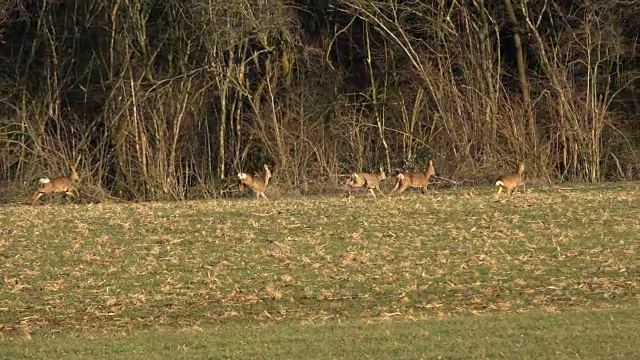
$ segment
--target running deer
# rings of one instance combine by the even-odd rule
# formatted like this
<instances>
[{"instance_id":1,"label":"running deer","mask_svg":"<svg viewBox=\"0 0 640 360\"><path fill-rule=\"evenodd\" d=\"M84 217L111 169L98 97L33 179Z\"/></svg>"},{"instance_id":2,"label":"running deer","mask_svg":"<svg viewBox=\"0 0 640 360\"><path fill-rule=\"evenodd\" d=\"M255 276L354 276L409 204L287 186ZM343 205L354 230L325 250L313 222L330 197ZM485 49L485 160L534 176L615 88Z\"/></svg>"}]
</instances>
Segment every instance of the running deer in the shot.
<instances>
[{"instance_id":1,"label":"running deer","mask_svg":"<svg viewBox=\"0 0 640 360\"><path fill-rule=\"evenodd\" d=\"M367 173L361 172L352 174L350 178L346 183L347 187L358 188L366 188L376 199L375 191L373 190L377 190L380 194L384 195L380 188L380 182L386 180L386 175L384 171L383 167L380 167L378 173Z\"/></svg>"},{"instance_id":2,"label":"running deer","mask_svg":"<svg viewBox=\"0 0 640 360\"><path fill-rule=\"evenodd\" d=\"M500 176L496 182L495 185L497 189L497 193L498 195L505 189L510 197L513 191L514 193L519 186L523 184L522 175L525 169L524 161L520 161L517 173L509 174Z\"/></svg>"},{"instance_id":3,"label":"running deer","mask_svg":"<svg viewBox=\"0 0 640 360\"><path fill-rule=\"evenodd\" d=\"M401 193L410 187L417 188L421 188L422 194L426 194L430 178L435 174L435 172L432 160L429 160L427 169L423 172L403 172L397 175L395 185L391 192L392 193L397 190L400 194Z\"/></svg>"},{"instance_id":4,"label":"running deer","mask_svg":"<svg viewBox=\"0 0 640 360\"><path fill-rule=\"evenodd\" d=\"M251 188L256 194L256 199L259 199L261 196L268 200L268 199L264 192L268 185L269 181L271 177L271 172L267 164L264 165L265 172L264 177L260 177L256 175L250 175L246 173L242 172L238 174L239 184L240 191L244 191L245 186Z\"/></svg>"},{"instance_id":5,"label":"running deer","mask_svg":"<svg viewBox=\"0 0 640 360\"><path fill-rule=\"evenodd\" d=\"M52 193L63 193L66 195L74 197L77 190L74 185L74 181L80 180L77 172L75 166L71 166L72 171L70 176L64 176L53 178L44 177L39 179L39 185L37 190L34 194L32 198L32 203L34 203L39 199L45 194Z\"/></svg>"}]
</instances>

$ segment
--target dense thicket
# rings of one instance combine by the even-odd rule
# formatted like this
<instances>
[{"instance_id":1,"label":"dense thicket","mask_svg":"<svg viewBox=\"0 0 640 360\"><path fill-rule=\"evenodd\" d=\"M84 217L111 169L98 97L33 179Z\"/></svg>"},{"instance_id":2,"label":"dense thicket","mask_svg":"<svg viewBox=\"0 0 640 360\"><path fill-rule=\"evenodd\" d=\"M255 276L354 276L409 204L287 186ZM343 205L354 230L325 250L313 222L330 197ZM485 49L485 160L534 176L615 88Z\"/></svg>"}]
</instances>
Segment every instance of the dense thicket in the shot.
<instances>
[{"instance_id":1,"label":"dense thicket","mask_svg":"<svg viewBox=\"0 0 640 360\"><path fill-rule=\"evenodd\" d=\"M639 0L541 1L509 0L434 1L420 0L297 0L4 0L0 7L0 178L30 179L40 174L66 174L70 164L78 163L83 181L131 198L183 198L190 187L226 178L241 170L258 170L264 162L275 165L274 180L283 184L335 179L337 173L378 168L422 167L431 157L442 175L460 178L491 177L498 169L513 168L519 159L526 159L528 177L594 181L640 177L640 62L638 58L640 4Z\"/></svg>"}]
</instances>

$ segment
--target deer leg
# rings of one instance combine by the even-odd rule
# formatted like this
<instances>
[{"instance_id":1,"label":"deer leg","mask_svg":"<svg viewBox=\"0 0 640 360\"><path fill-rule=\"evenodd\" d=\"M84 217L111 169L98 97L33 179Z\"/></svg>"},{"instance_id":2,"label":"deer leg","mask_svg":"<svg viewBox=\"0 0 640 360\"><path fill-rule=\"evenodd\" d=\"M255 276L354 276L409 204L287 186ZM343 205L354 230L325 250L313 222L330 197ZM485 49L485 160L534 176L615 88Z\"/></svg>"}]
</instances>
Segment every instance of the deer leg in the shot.
<instances>
[{"instance_id":1,"label":"deer leg","mask_svg":"<svg viewBox=\"0 0 640 360\"><path fill-rule=\"evenodd\" d=\"M75 194L71 191L73 190L69 190L64 193L65 199L69 202L71 202L71 198L74 198L75 196Z\"/></svg>"},{"instance_id":2,"label":"deer leg","mask_svg":"<svg viewBox=\"0 0 640 360\"><path fill-rule=\"evenodd\" d=\"M33 195L32 199L32 203L34 203L44 194L38 191L35 191L37 192Z\"/></svg>"},{"instance_id":3,"label":"deer leg","mask_svg":"<svg viewBox=\"0 0 640 360\"><path fill-rule=\"evenodd\" d=\"M518 191L517 190L522 186L524 187L524 184L520 184L516 186L513 190L514 193ZM525 190L523 187L523 191Z\"/></svg>"},{"instance_id":4,"label":"deer leg","mask_svg":"<svg viewBox=\"0 0 640 360\"><path fill-rule=\"evenodd\" d=\"M392 189L391 194L397 190L398 190L398 189L400 185L400 181L396 181L394 188Z\"/></svg>"}]
</instances>

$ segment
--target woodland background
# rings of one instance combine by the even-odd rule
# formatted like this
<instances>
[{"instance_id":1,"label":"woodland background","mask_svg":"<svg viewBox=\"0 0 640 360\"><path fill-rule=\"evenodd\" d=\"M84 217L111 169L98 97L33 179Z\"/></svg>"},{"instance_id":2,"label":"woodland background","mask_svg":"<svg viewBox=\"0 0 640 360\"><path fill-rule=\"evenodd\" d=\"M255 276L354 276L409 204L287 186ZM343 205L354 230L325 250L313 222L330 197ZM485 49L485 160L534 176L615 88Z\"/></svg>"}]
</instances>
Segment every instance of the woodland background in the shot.
<instances>
[{"instance_id":1,"label":"woodland background","mask_svg":"<svg viewBox=\"0 0 640 360\"><path fill-rule=\"evenodd\" d=\"M563 181L631 180L640 178L640 0L471 0L467 1L335 0L3 0L0 4L0 179L32 184L37 176L69 175L71 164L77 164L82 183L128 199L185 199L199 186L216 195L240 171L258 171L264 162L273 166L275 183L294 188L337 183L337 174L384 167L392 174L399 169L423 168L433 158L438 174L455 179L491 179L499 172L515 169L519 158L527 161L527 177Z\"/></svg>"}]
</instances>

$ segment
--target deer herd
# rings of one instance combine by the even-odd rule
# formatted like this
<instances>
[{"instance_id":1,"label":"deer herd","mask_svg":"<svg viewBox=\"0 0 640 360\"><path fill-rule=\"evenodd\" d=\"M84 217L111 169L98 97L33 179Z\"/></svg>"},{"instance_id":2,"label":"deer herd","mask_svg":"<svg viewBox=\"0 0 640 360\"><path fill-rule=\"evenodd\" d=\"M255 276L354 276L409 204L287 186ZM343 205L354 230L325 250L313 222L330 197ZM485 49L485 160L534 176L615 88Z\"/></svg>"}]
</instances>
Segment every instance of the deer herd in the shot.
<instances>
[{"instance_id":1,"label":"deer herd","mask_svg":"<svg viewBox=\"0 0 640 360\"><path fill-rule=\"evenodd\" d=\"M423 195L426 194L428 185L431 177L435 175L435 171L433 161L429 160L428 165L424 171L401 172L396 177L396 181L391 193L392 194L397 191L401 193L410 188L420 188ZM345 186L349 192L353 189L366 188L375 197L375 189L381 194L380 186L380 182L386 179L386 175L382 166L377 173L353 173L345 183ZM517 173L501 175L495 183L498 195L505 189L509 196L521 185L523 184L522 175L524 171L524 161L520 161Z\"/></svg>"},{"instance_id":2,"label":"deer herd","mask_svg":"<svg viewBox=\"0 0 640 360\"><path fill-rule=\"evenodd\" d=\"M79 178L75 166L71 166L71 175L52 178L45 177L39 179L39 185L32 197L33 204L45 194L54 193L61 193L74 197L77 190L74 184ZM375 199L377 193L384 195L380 188L380 183L386 179L385 171L381 166L378 172L374 173L359 172L351 174L344 184L350 199L352 191L367 190ZM401 193L410 188L419 188L425 195L431 177L435 175L433 160L429 160L428 165L424 171L406 171L398 174L391 194L395 192ZM249 187L255 194L258 200L262 197L268 201L265 191L272 175L268 165L264 165L264 172L262 176L255 174L251 175L244 172L237 173L238 187L242 191ZM525 168L524 161L520 161L517 172L500 176L495 183L498 195L505 189L509 197L523 182L522 175Z\"/></svg>"}]
</instances>

